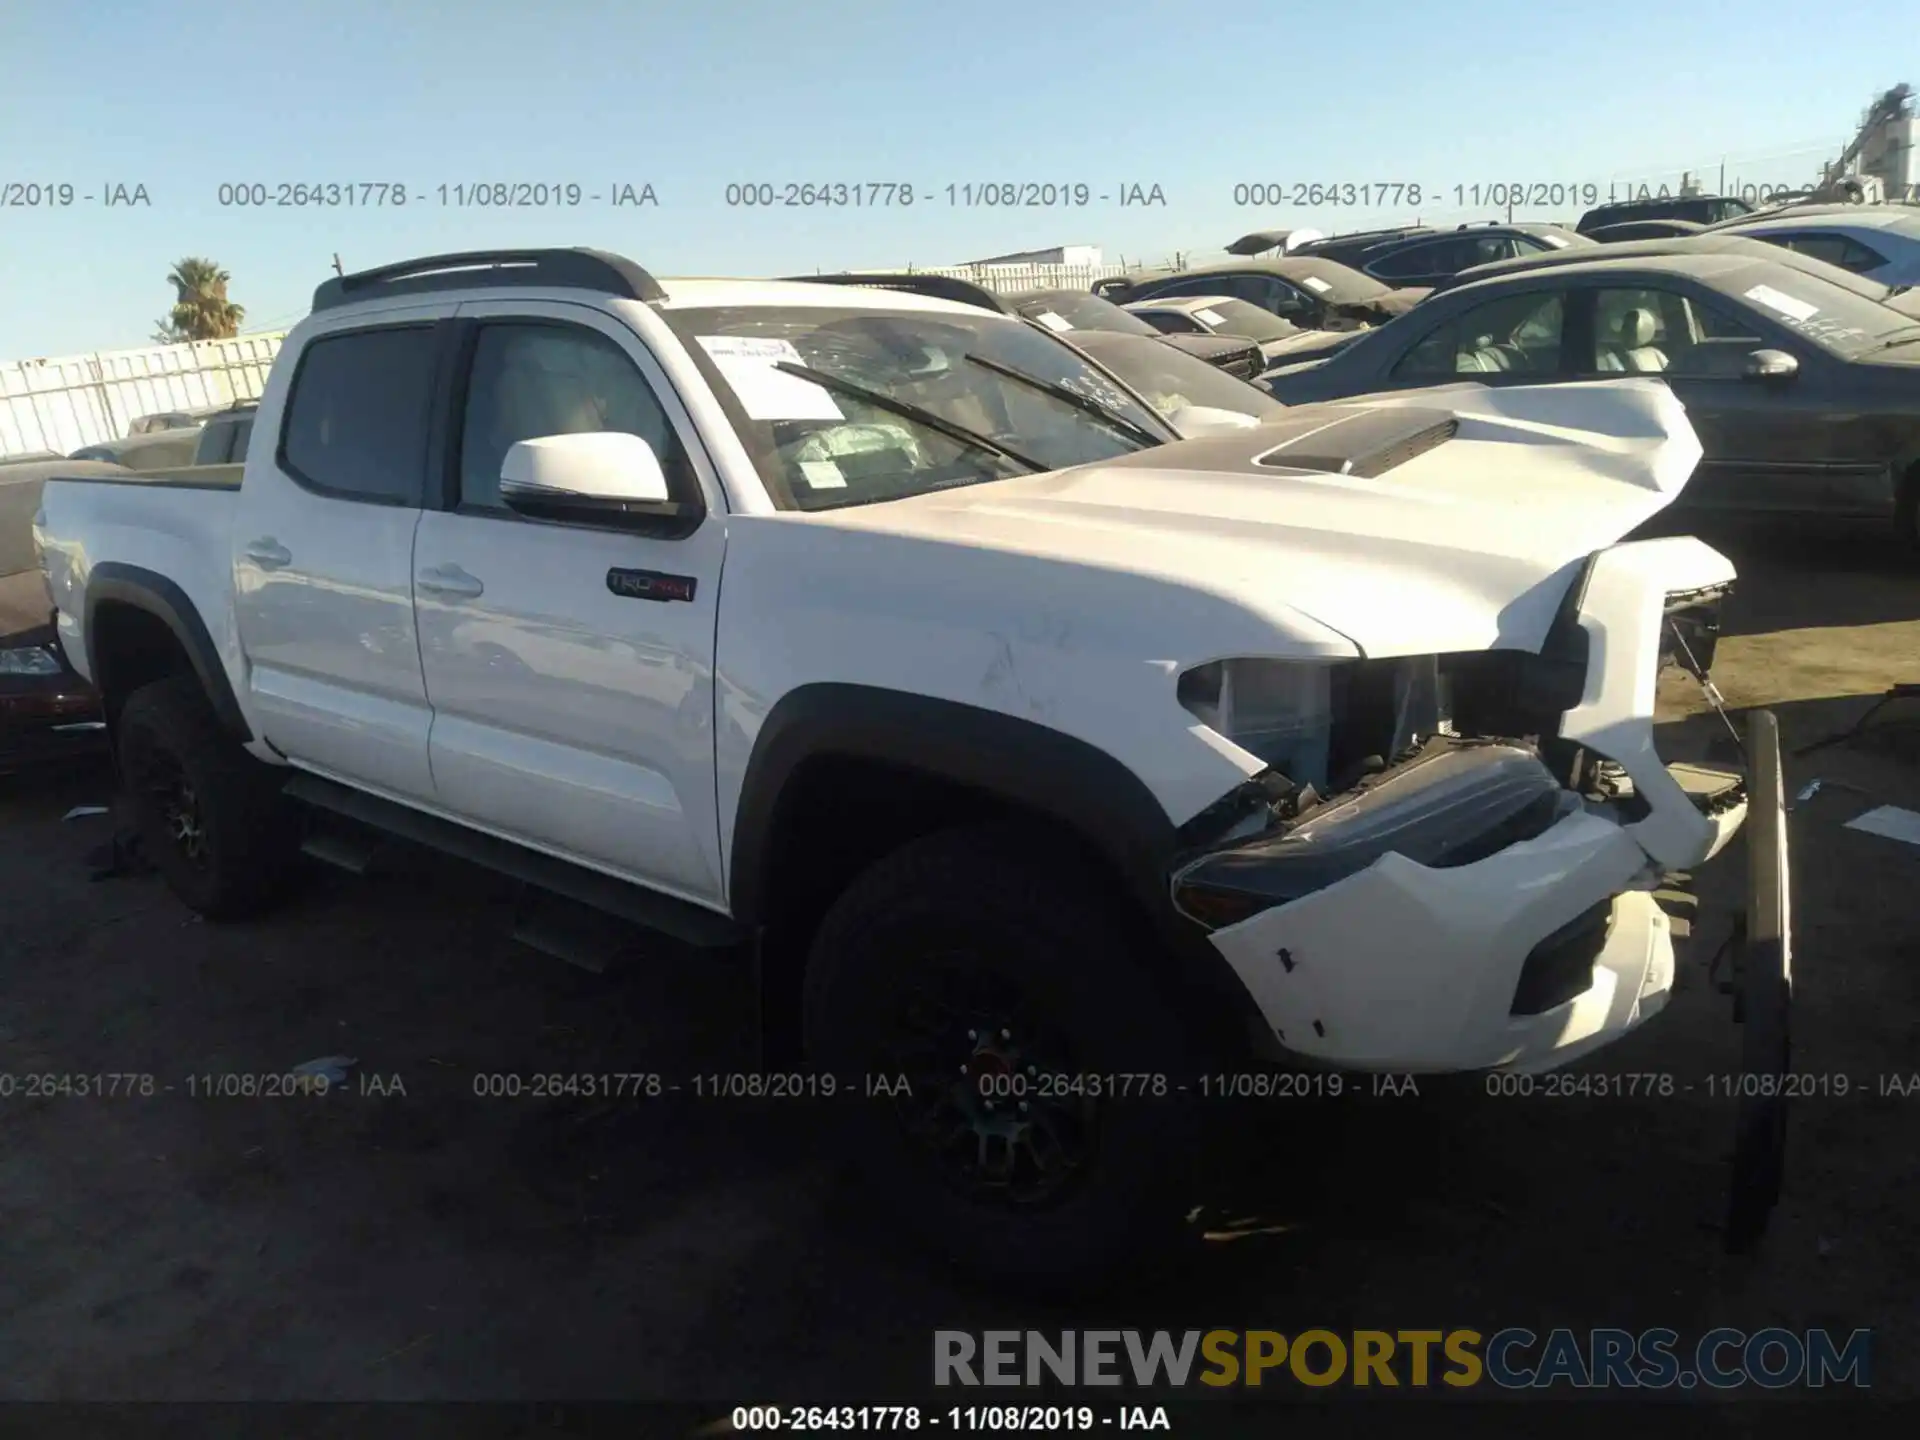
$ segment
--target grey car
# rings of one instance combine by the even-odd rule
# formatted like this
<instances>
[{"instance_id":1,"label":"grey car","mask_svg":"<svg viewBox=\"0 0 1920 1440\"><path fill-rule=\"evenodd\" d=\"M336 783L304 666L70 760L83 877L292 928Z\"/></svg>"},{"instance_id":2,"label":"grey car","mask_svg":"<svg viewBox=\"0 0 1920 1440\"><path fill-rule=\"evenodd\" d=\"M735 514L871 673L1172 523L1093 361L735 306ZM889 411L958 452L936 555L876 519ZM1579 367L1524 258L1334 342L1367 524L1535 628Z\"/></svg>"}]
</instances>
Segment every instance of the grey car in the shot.
<instances>
[{"instance_id":1,"label":"grey car","mask_svg":"<svg viewBox=\"0 0 1920 1440\"><path fill-rule=\"evenodd\" d=\"M1679 503L1713 509L1813 512L1896 519L1908 541L1920 544L1920 292L1898 292L1767 246L1626 255L1624 247L1602 247L1594 260L1516 268L1432 296L1413 313L1367 334L1332 359L1282 372L1264 383L1289 406L1458 381L1496 387L1657 375L1683 400L1705 453Z\"/></svg>"},{"instance_id":2,"label":"grey car","mask_svg":"<svg viewBox=\"0 0 1920 1440\"><path fill-rule=\"evenodd\" d=\"M1713 226L1709 233L1741 235L1775 244L1889 285L1920 285L1920 206L1850 206L1838 205L1789 210L1776 214L1747 217Z\"/></svg>"}]
</instances>

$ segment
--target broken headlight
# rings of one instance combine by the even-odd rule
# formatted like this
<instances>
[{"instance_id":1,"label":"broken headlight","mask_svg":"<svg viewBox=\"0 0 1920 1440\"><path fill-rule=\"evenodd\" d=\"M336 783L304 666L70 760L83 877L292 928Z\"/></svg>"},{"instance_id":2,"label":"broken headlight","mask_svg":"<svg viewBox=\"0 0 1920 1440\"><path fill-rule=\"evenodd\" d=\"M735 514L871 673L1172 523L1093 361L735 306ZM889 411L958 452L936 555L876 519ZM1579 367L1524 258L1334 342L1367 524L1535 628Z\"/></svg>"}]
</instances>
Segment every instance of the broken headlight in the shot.
<instances>
[{"instance_id":1,"label":"broken headlight","mask_svg":"<svg viewBox=\"0 0 1920 1440\"><path fill-rule=\"evenodd\" d=\"M1202 855L1175 872L1172 885L1175 904L1186 916L1214 929L1230 925L1323 888L1363 870L1391 852L1430 869L1469 864L1543 832L1578 804L1528 746L1437 736L1410 759L1363 782L1357 790L1311 808L1279 830Z\"/></svg>"},{"instance_id":2,"label":"broken headlight","mask_svg":"<svg viewBox=\"0 0 1920 1440\"><path fill-rule=\"evenodd\" d=\"M1263 761L1298 787L1324 792L1342 787L1366 769L1383 764L1433 735L1453 733L1450 677L1441 670L1437 656L1424 656L1380 662L1331 662L1231 659L1201 665L1180 675L1179 702L1202 723Z\"/></svg>"},{"instance_id":3,"label":"broken headlight","mask_svg":"<svg viewBox=\"0 0 1920 1440\"><path fill-rule=\"evenodd\" d=\"M1332 663L1231 658L1198 666L1180 675L1177 695L1182 706L1208 727L1299 784L1324 783L1332 724Z\"/></svg>"}]
</instances>

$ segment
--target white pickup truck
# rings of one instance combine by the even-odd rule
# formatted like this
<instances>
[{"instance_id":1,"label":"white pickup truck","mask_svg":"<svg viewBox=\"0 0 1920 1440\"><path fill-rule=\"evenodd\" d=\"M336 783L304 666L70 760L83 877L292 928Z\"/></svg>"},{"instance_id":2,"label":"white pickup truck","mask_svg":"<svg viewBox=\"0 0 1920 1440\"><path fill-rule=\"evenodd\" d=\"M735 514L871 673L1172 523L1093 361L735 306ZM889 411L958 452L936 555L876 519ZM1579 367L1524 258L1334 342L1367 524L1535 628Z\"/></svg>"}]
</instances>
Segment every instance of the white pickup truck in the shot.
<instances>
[{"instance_id":1,"label":"white pickup truck","mask_svg":"<svg viewBox=\"0 0 1920 1440\"><path fill-rule=\"evenodd\" d=\"M893 1179L892 1208L976 1262L1083 1272L1177 1226L1189 1202L1196 1110L1256 1064L1399 1072L1548 1069L1617 1040L1664 1005L1676 952L1655 888L1720 851L1749 808L1742 776L1666 766L1652 744L1655 676L1670 651L1704 672L1731 564L1691 537L1615 543L1674 498L1701 453L1679 403L1653 381L1416 396L1297 409L1266 425L1216 411L1162 416L1088 355L1033 322L916 293L786 281L657 280L626 258L580 249L441 256L327 281L274 364L240 479L50 480L34 529L66 654L101 690L141 838L177 895L209 918L250 912L281 893L310 817L326 812L442 846L704 948L754 953L766 1012L844 1092L904 1075L900 1091L841 1107L859 1157Z\"/></svg>"}]
</instances>

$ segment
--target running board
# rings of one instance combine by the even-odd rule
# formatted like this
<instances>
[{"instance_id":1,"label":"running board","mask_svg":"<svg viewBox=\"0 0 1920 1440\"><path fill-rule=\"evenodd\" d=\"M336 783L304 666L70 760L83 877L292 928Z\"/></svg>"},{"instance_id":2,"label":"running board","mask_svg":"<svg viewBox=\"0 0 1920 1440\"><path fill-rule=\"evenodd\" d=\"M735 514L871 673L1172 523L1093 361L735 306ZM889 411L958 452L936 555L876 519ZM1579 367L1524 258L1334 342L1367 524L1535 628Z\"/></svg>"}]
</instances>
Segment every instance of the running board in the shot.
<instances>
[{"instance_id":1,"label":"running board","mask_svg":"<svg viewBox=\"0 0 1920 1440\"><path fill-rule=\"evenodd\" d=\"M372 869L380 848L379 843L363 835L321 831L307 836L301 846L302 854L357 876L365 876Z\"/></svg>"},{"instance_id":2,"label":"running board","mask_svg":"<svg viewBox=\"0 0 1920 1440\"><path fill-rule=\"evenodd\" d=\"M665 935L696 949L727 949L748 941L751 933L730 918L382 798L303 772L290 779L283 792L291 799L383 831L397 838L423 845Z\"/></svg>"}]
</instances>

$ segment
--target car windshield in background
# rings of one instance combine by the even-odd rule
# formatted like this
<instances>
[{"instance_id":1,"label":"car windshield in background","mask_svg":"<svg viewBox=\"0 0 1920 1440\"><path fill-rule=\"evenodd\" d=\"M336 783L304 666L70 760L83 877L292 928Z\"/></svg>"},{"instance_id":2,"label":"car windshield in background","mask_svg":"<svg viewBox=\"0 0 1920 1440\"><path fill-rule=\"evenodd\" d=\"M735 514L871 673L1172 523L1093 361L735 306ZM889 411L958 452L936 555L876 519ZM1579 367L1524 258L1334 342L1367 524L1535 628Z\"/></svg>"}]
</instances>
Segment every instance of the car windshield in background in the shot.
<instances>
[{"instance_id":1,"label":"car windshield in background","mask_svg":"<svg viewBox=\"0 0 1920 1440\"><path fill-rule=\"evenodd\" d=\"M1162 419L1118 387L1076 351L1028 325L999 316L911 310L757 306L665 310L730 407L760 473L777 500L799 510L817 510L898 499L948 488L1107 460L1174 437ZM829 386L793 373L793 368L815 371Z\"/></svg>"},{"instance_id":2,"label":"car windshield in background","mask_svg":"<svg viewBox=\"0 0 1920 1440\"><path fill-rule=\"evenodd\" d=\"M1392 291L1394 287L1347 265L1329 263L1303 267L1298 274L1287 277L1293 285L1305 289L1324 302L1337 305L1367 304Z\"/></svg>"},{"instance_id":3,"label":"car windshield in background","mask_svg":"<svg viewBox=\"0 0 1920 1440\"><path fill-rule=\"evenodd\" d=\"M1147 400L1163 417L1169 418L1185 407L1207 407L1228 410L1265 420L1284 414L1287 408L1263 391L1198 358L1155 339L1090 330L1076 333L1070 340Z\"/></svg>"},{"instance_id":4,"label":"car windshield in background","mask_svg":"<svg viewBox=\"0 0 1920 1440\"><path fill-rule=\"evenodd\" d=\"M1268 341L1286 338L1299 333L1299 328L1258 306L1244 300L1223 298L1190 312L1213 333L1239 336L1256 341Z\"/></svg>"},{"instance_id":5,"label":"car windshield in background","mask_svg":"<svg viewBox=\"0 0 1920 1440\"><path fill-rule=\"evenodd\" d=\"M1849 359L1859 359L1885 347L1888 339L1920 334L1920 319L1900 308L1881 303L1812 274L1782 266L1756 265L1716 282L1716 287L1748 304L1778 324L1833 353Z\"/></svg>"},{"instance_id":6,"label":"car windshield in background","mask_svg":"<svg viewBox=\"0 0 1920 1440\"><path fill-rule=\"evenodd\" d=\"M1011 302L1020 313L1056 331L1091 330L1146 336L1157 334L1151 325L1110 302L1088 293L1080 294L1069 291L1054 291L1011 296Z\"/></svg>"}]
</instances>

